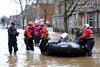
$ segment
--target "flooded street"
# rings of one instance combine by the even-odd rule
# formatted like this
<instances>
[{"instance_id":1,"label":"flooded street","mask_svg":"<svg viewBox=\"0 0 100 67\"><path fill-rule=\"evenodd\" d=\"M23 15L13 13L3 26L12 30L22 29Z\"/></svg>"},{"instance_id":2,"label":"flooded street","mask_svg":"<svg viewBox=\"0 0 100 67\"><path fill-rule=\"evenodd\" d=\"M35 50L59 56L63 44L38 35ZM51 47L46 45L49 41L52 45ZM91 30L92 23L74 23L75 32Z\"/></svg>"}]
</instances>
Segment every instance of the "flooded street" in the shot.
<instances>
[{"instance_id":1,"label":"flooded street","mask_svg":"<svg viewBox=\"0 0 100 67\"><path fill-rule=\"evenodd\" d=\"M18 30L20 33L18 39L18 49L19 49L17 54L15 57L14 55L10 56L8 50L8 42L7 29L0 29L0 67L100 67L100 37L96 37L96 41L95 45L93 49L93 56L91 57L76 57L72 58L68 57L59 57L51 56L41 55L41 53L38 47L33 47L35 48L34 52L30 51L28 54L25 49L25 45L23 40L24 36L23 30ZM49 31L50 35L51 41L54 41L55 38L59 39L56 37L60 36L60 34L52 32L51 27L50 29L50 33Z\"/></svg>"}]
</instances>

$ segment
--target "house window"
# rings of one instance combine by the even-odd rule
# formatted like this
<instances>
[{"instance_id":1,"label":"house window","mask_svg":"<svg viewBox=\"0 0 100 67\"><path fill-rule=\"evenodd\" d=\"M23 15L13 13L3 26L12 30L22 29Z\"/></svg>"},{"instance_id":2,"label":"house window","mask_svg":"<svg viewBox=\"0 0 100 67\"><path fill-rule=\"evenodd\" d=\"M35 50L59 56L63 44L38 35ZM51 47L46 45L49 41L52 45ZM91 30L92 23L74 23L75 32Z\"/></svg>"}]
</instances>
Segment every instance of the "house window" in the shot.
<instances>
[{"instance_id":1,"label":"house window","mask_svg":"<svg viewBox=\"0 0 100 67\"><path fill-rule=\"evenodd\" d=\"M93 14L89 14L88 18L90 26L93 26Z\"/></svg>"}]
</instances>

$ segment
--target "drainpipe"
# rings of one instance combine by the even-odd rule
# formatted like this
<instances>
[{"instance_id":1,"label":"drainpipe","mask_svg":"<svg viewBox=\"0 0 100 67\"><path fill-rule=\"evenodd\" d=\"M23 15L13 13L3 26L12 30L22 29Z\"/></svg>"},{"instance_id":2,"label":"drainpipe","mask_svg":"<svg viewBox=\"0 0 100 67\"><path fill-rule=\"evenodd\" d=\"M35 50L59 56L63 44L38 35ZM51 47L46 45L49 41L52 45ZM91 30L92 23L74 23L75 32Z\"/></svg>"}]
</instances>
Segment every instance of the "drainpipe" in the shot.
<instances>
[{"instance_id":1,"label":"drainpipe","mask_svg":"<svg viewBox=\"0 0 100 67\"><path fill-rule=\"evenodd\" d=\"M99 22L98 19L99 21L98 14L98 10L97 13L97 31L98 33L99 26Z\"/></svg>"}]
</instances>

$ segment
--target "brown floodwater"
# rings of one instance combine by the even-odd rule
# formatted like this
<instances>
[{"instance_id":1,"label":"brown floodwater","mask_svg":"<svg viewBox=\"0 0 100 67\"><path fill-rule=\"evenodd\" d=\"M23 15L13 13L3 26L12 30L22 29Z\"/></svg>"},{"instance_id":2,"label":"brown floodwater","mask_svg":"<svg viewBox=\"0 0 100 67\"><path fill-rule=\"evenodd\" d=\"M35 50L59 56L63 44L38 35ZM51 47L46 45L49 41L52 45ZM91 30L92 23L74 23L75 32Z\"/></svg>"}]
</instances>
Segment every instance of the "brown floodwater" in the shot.
<instances>
[{"instance_id":1,"label":"brown floodwater","mask_svg":"<svg viewBox=\"0 0 100 67\"><path fill-rule=\"evenodd\" d=\"M19 50L16 56L14 55L9 55L7 41L7 30L0 30L1 34L0 32L0 67L100 67L100 37L98 36L96 36L96 41L95 45L93 49L93 56L89 57L72 57L74 58L70 57L64 57L50 56L42 55L38 47L35 47L35 48L34 52L30 51L31 52L27 52L25 49L25 45L23 39L24 35L23 37L23 31L21 30L19 30L20 34L18 38L18 46ZM60 36L60 34L57 34L56 32L56 34L52 32L51 34L50 32L50 36L52 40L50 41L55 41L52 39L54 39Z\"/></svg>"}]
</instances>

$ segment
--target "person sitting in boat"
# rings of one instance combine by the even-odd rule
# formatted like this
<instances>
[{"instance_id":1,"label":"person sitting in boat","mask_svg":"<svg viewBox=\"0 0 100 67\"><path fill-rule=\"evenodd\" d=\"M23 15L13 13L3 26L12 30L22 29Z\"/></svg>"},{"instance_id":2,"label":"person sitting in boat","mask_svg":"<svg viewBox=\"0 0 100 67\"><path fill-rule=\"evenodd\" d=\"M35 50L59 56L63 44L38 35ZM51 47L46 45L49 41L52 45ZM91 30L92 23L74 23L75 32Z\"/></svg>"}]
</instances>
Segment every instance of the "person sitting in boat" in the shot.
<instances>
[{"instance_id":1,"label":"person sitting in boat","mask_svg":"<svg viewBox=\"0 0 100 67\"><path fill-rule=\"evenodd\" d=\"M75 39L74 40L77 44L80 39L80 37L83 33L81 26L80 28L78 28L75 34Z\"/></svg>"},{"instance_id":2,"label":"person sitting in boat","mask_svg":"<svg viewBox=\"0 0 100 67\"><path fill-rule=\"evenodd\" d=\"M84 43L85 48L86 46L87 52L87 56L92 56L92 50L95 43L94 39L94 35L92 34L94 34L92 30L93 29L91 29L89 24L85 24L84 28L83 33L80 37L81 41L82 40L84 41L78 44L80 44Z\"/></svg>"},{"instance_id":3,"label":"person sitting in boat","mask_svg":"<svg viewBox=\"0 0 100 67\"><path fill-rule=\"evenodd\" d=\"M63 42L68 42L69 37L68 39L68 33L63 33L60 37L58 43Z\"/></svg>"}]
</instances>

